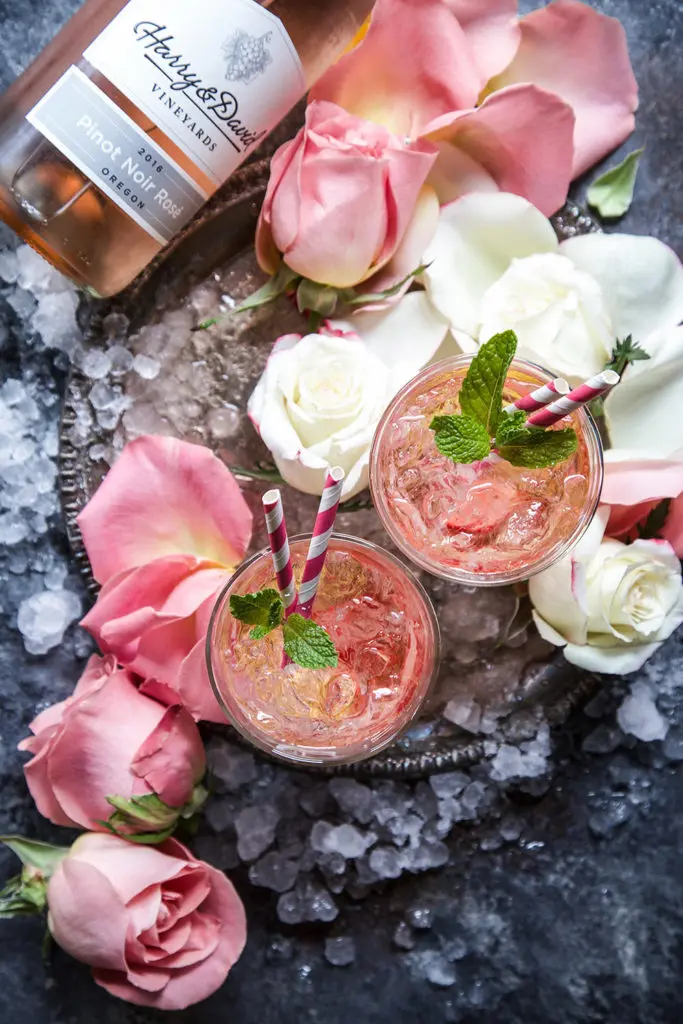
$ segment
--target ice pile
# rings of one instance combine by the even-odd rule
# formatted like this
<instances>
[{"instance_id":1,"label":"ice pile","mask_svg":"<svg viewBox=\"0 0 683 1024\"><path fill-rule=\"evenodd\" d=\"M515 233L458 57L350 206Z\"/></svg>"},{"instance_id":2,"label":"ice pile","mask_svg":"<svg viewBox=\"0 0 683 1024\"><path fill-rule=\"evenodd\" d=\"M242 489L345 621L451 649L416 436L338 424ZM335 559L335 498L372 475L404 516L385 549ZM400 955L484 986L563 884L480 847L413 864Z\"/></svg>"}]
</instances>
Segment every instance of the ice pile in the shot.
<instances>
[{"instance_id":1,"label":"ice pile","mask_svg":"<svg viewBox=\"0 0 683 1024\"><path fill-rule=\"evenodd\" d=\"M76 346L79 336L75 318L76 290L27 247L0 250L0 324L7 324L16 341L9 358L18 358L0 386L0 608L10 624L20 630L28 653L42 655L61 643L68 626L81 614L77 580L70 578L61 535L50 535L59 522L57 486L58 419L61 384L55 377L44 346L61 349L58 359ZM81 635L75 643L79 656L90 653L90 642Z\"/></svg>"},{"instance_id":2,"label":"ice pile","mask_svg":"<svg viewBox=\"0 0 683 1024\"><path fill-rule=\"evenodd\" d=\"M484 763L468 771L452 771L412 783L386 780L363 782L345 776L327 779L296 773L258 760L249 752L231 744L222 736L215 736L208 743L207 752L213 795L206 808L206 820L213 834L199 837L199 850L221 865L247 862L252 883L276 893L278 918L285 924L335 920L339 912L338 897L345 892L357 900L404 874L418 874L444 866L450 857L445 840L457 826L465 826L491 816L497 845L519 841L523 829L505 810L500 789L492 783L490 767ZM533 761L533 772L549 743L546 726L541 728L522 754L522 763ZM430 927L429 912L415 911L407 923L411 929Z\"/></svg>"}]
</instances>

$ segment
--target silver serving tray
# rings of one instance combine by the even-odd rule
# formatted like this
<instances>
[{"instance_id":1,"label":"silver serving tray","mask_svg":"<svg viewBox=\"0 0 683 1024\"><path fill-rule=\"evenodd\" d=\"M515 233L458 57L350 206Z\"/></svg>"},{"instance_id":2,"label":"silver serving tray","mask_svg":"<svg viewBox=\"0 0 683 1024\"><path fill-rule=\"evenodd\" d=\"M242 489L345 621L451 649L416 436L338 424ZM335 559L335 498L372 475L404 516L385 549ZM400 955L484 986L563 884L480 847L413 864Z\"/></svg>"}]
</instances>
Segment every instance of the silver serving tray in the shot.
<instances>
[{"instance_id":1,"label":"silver serving tray","mask_svg":"<svg viewBox=\"0 0 683 1024\"><path fill-rule=\"evenodd\" d=\"M487 755L487 733L472 733L443 715L446 708L463 707L471 697L484 712L485 729L497 715L496 736L518 741L534 734L541 719L555 726L595 691L596 678L579 672L539 637L530 623L526 598L512 588L463 588L421 573L421 579L433 598L442 627L443 649L440 677L422 715L396 743L368 761L338 769L341 773L413 777L470 765ZM161 359L160 375L148 382L132 372L118 381L123 394L132 399L132 410L151 409L164 420L163 394L172 394L182 368L185 378L199 375L187 416L178 411L163 429L193 441L207 444L236 472L255 515L252 551L265 543L260 511L260 494L269 487L269 455L244 414L246 402L276 336L289 331L305 331L305 324L290 301L283 298L273 305L223 324L209 332L187 333L187 342L180 353ZM254 230L267 179L267 158L239 170L196 219L125 292L112 301L88 304L82 313L86 344L105 347L107 316L115 311L130 320L130 335L157 321L182 302L200 284L209 309L213 293L238 301L264 280L253 255ZM67 533L76 562L93 597L98 592L76 522L77 515L95 491L109 465L91 454L123 445L124 427L106 428L94 422L86 444L74 436L80 422L94 413L88 396L94 382L74 368L67 385L61 427L60 452L60 488ZM339 531L359 535L392 548L365 494L352 511L341 511L338 522ZM291 534L308 530L318 501L284 486L283 496ZM597 229L593 221L570 203L553 220L560 238ZM215 436L207 425L227 406L234 429L229 438ZM239 474L239 466L249 473L264 474L265 480ZM136 413L124 412L123 423L135 423ZM224 732L235 742L238 735L226 725ZM145 353L144 331L141 340L132 344ZM207 315L198 303L197 323Z\"/></svg>"}]
</instances>

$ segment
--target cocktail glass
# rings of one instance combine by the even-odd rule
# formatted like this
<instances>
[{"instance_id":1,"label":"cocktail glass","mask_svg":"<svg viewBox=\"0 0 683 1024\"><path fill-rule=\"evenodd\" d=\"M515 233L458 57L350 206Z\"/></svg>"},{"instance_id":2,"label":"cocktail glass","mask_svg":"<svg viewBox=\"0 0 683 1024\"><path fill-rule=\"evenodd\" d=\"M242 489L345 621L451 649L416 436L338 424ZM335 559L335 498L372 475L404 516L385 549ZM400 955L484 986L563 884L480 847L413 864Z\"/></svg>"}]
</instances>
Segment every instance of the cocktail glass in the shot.
<instances>
[{"instance_id":1,"label":"cocktail glass","mask_svg":"<svg viewBox=\"0 0 683 1024\"><path fill-rule=\"evenodd\" d=\"M305 764L348 763L366 758L388 745L413 719L427 694L438 666L439 629L430 600L410 570L397 558L373 544L350 536L332 535L311 618L327 629L340 655L337 668L310 670L294 664L282 668L282 629L275 630L262 640L250 639L250 627L232 617L229 605L231 595L251 593L276 584L270 551L262 551L243 564L223 590L214 609L207 636L207 656L210 678L217 698L231 725L258 747L285 760ZM290 540L295 577L299 583L310 538L303 536Z\"/></svg>"},{"instance_id":2,"label":"cocktail glass","mask_svg":"<svg viewBox=\"0 0 683 1024\"><path fill-rule=\"evenodd\" d=\"M396 395L377 428L370 459L370 484L375 507L391 539L410 560L434 575L469 585L499 585L524 580L552 564L575 545L588 526L597 508L603 479L602 447L596 424L585 407L558 423L556 428L571 427L577 432L578 450L571 458L555 466L539 469L517 468L496 456L467 465L457 464L438 452L429 424L435 415L460 413L459 392L472 356L458 356L427 367ZM545 370L524 360L514 359L507 376L503 399L504 406L553 379Z\"/></svg>"}]
</instances>

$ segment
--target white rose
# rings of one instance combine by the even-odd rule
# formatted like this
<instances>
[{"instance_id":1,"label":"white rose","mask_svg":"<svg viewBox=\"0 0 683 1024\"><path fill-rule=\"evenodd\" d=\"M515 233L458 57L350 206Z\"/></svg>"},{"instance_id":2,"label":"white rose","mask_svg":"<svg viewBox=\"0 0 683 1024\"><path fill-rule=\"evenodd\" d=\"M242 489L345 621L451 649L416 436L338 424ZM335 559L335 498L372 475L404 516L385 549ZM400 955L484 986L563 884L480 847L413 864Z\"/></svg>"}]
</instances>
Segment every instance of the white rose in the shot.
<instances>
[{"instance_id":1,"label":"white rose","mask_svg":"<svg viewBox=\"0 0 683 1024\"><path fill-rule=\"evenodd\" d=\"M600 287L593 277L577 268L570 259L557 253L543 253L513 260L500 278L491 285L482 298L480 313L482 320L478 338L480 344L509 327L517 334L519 356L550 368L563 377L584 379L608 363L614 342L611 321Z\"/></svg>"},{"instance_id":2,"label":"white rose","mask_svg":"<svg viewBox=\"0 0 683 1024\"><path fill-rule=\"evenodd\" d=\"M541 635L551 643L563 647L568 661L587 669L603 673L622 674L637 670L683 620L683 587L680 562L667 541L638 540L629 546L614 540L602 540L609 510L602 508L573 552L529 581L529 591L534 610L534 619Z\"/></svg>"},{"instance_id":3,"label":"white rose","mask_svg":"<svg viewBox=\"0 0 683 1024\"><path fill-rule=\"evenodd\" d=\"M346 472L341 498L343 502L367 486L369 451L379 419L395 393L435 354L448 330L446 322L434 312L422 291L406 295L396 306L380 314L364 314L354 319L354 329L361 330L362 337L343 322L331 327L327 334L289 335L279 338L248 404L249 415L271 453L282 477L291 485L307 493L321 494L327 466L341 466Z\"/></svg>"},{"instance_id":4,"label":"white rose","mask_svg":"<svg viewBox=\"0 0 683 1024\"><path fill-rule=\"evenodd\" d=\"M550 222L526 200L509 193L471 193L442 208L437 232L425 255L424 284L436 308L448 321L463 350L473 349L501 329L512 328L519 334L519 353L576 384L603 368L616 339L630 334L652 355L663 346L662 340L683 318L683 267L673 251L655 238L618 234L591 233L558 243ZM636 366L641 380L656 368L643 361Z\"/></svg>"}]
</instances>

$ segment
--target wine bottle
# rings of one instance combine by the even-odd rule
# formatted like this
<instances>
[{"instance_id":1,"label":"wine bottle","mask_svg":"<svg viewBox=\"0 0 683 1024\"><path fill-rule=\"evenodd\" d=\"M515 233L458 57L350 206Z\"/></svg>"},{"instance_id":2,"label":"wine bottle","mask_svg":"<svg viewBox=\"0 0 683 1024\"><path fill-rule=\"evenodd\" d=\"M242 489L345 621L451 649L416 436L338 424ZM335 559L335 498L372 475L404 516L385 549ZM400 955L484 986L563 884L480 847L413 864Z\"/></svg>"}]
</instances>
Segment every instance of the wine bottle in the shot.
<instances>
[{"instance_id":1,"label":"wine bottle","mask_svg":"<svg viewBox=\"0 0 683 1024\"><path fill-rule=\"evenodd\" d=\"M0 100L0 217L54 265L93 294L104 297L122 290L187 222L352 40L371 8L373 0L89 0Z\"/></svg>"}]
</instances>

